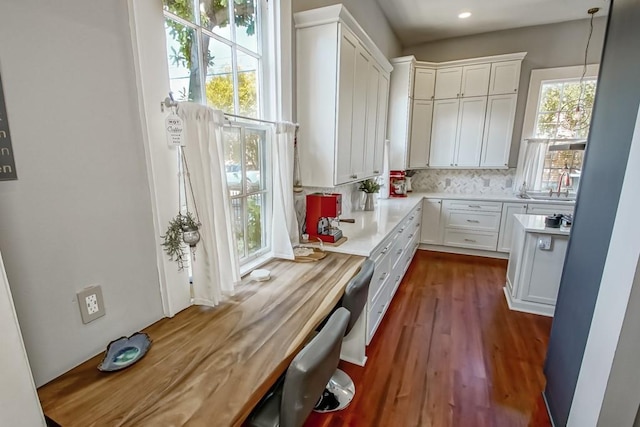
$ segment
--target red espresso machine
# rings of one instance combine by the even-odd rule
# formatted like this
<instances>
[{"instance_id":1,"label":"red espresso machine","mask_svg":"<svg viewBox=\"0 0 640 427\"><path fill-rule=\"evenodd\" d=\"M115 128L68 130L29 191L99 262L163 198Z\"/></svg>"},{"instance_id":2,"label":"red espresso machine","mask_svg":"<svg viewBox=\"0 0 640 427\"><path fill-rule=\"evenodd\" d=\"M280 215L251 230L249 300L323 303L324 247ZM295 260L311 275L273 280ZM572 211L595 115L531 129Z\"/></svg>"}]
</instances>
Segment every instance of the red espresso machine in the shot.
<instances>
[{"instance_id":1,"label":"red espresso machine","mask_svg":"<svg viewBox=\"0 0 640 427\"><path fill-rule=\"evenodd\" d=\"M334 243L342 238L342 232L337 226L331 225L337 223L341 213L341 194L331 193L332 194L318 193L314 193L306 195L306 232L309 236L309 240L312 241L319 239L325 242Z\"/></svg>"}]
</instances>

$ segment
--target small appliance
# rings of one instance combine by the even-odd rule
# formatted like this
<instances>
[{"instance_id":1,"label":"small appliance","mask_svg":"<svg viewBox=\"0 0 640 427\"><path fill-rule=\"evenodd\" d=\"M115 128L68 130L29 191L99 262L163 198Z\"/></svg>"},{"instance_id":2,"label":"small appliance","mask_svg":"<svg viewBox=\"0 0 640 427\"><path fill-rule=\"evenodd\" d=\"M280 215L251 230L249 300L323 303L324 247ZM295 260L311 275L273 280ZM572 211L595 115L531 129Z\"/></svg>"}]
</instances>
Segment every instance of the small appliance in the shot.
<instances>
[{"instance_id":1,"label":"small appliance","mask_svg":"<svg viewBox=\"0 0 640 427\"><path fill-rule=\"evenodd\" d=\"M389 189L390 187L389 196L392 197L407 197L407 191L406 182L405 171L393 170L390 173L390 182Z\"/></svg>"},{"instance_id":2,"label":"small appliance","mask_svg":"<svg viewBox=\"0 0 640 427\"><path fill-rule=\"evenodd\" d=\"M341 203L342 195L337 193L332 193L328 194L322 193L315 193L306 195L306 232L309 236L309 241L320 239L324 242L335 243L343 237L342 231L338 228L339 220L341 213Z\"/></svg>"}]
</instances>

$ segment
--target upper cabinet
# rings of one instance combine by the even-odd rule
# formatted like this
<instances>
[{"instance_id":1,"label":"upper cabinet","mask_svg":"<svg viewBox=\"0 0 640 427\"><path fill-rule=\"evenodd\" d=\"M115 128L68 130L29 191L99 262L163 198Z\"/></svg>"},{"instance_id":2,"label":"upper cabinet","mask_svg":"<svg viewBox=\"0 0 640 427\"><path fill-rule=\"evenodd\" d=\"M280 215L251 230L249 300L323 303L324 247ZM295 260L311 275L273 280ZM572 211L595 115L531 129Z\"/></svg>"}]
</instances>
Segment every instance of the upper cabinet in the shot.
<instances>
[{"instance_id":1,"label":"upper cabinet","mask_svg":"<svg viewBox=\"0 0 640 427\"><path fill-rule=\"evenodd\" d=\"M527 53L511 54L439 63L419 62L412 56L392 59L394 69L391 78L389 129L391 169L450 168L507 168L511 144L521 63Z\"/></svg>"},{"instance_id":2,"label":"upper cabinet","mask_svg":"<svg viewBox=\"0 0 640 427\"><path fill-rule=\"evenodd\" d=\"M297 66L297 119L300 125L298 135L301 179L304 186L331 187L376 176L382 172L382 153L386 131L391 65L380 51L345 8L340 4L293 14L296 25Z\"/></svg>"}]
</instances>

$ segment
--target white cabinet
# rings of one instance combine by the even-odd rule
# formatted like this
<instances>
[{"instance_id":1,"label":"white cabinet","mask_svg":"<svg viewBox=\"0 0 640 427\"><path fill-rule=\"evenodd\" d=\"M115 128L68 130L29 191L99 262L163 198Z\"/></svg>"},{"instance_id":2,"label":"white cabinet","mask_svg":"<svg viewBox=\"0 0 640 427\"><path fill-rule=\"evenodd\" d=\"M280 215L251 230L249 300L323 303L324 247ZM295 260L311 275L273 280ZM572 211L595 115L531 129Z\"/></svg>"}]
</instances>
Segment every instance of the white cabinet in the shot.
<instances>
[{"instance_id":1,"label":"white cabinet","mask_svg":"<svg viewBox=\"0 0 640 427\"><path fill-rule=\"evenodd\" d=\"M499 237L497 250L500 252L510 252L511 248L513 234L514 220L514 214L525 214L527 211L527 204L523 203L505 203L503 204L500 228Z\"/></svg>"},{"instance_id":2,"label":"white cabinet","mask_svg":"<svg viewBox=\"0 0 640 427\"><path fill-rule=\"evenodd\" d=\"M440 199L424 199L423 203L422 220L422 230L420 240L420 242L426 244L441 245L443 242L441 222L440 224L442 200Z\"/></svg>"},{"instance_id":3,"label":"white cabinet","mask_svg":"<svg viewBox=\"0 0 640 427\"><path fill-rule=\"evenodd\" d=\"M509 155L511 146L513 129L517 99L517 95L513 94L506 95L493 95L488 97L487 103L486 118L484 124L484 131L482 143L482 156L480 160L480 166L490 168L501 168L508 167Z\"/></svg>"},{"instance_id":4,"label":"white cabinet","mask_svg":"<svg viewBox=\"0 0 640 427\"><path fill-rule=\"evenodd\" d=\"M433 110L433 101L419 100L414 100L413 103L411 123L411 130L409 154L408 165L409 169L423 168L429 165L429 155L431 143L432 114Z\"/></svg>"},{"instance_id":5,"label":"white cabinet","mask_svg":"<svg viewBox=\"0 0 640 427\"><path fill-rule=\"evenodd\" d=\"M481 202L457 200L443 200L441 220L444 230L443 244L447 246L492 251L496 251L501 215L502 203L485 201Z\"/></svg>"},{"instance_id":6,"label":"white cabinet","mask_svg":"<svg viewBox=\"0 0 640 427\"><path fill-rule=\"evenodd\" d=\"M462 78L460 93L460 97L467 97L486 96L488 93L488 88L491 69L491 64L477 64L463 67Z\"/></svg>"},{"instance_id":7,"label":"white cabinet","mask_svg":"<svg viewBox=\"0 0 640 427\"><path fill-rule=\"evenodd\" d=\"M512 61L496 62L491 64L491 77L489 85L489 95L508 94L513 94L518 92L519 81L521 68L521 60Z\"/></svg>"},{"instance_id":8,"label":"white cabinet","mask_svg":"<svg viewBox=\"0 0 640 427\"><path fill-rule=\"evenodd\" d=\"M433 108L433 116L431 142L429 164L432 167L444 167L453 166L453 158L455 154L455 148L458 118L459 99L447 99L445 100L435 100Z\"/></svg>"},{"instance_id":9,"label":"white cabinet","mask_svg":"<svg viewBox=\"0 0 640 427\"><path fill-rule=\"evenodd\" d=\"M457 132L455 148L455 155L453 162L455 167L477 167L480 160L487 101L487 97L476 97L472 98L464 98L460 99L459 112L457 126ZM442 143L442 141L437 142Z\"/></svg>"},{"instance_id":10,"label":"white cabinet","mask_svg":"<svg viewBox=\"0 0 640 427\"><path fill-rule=\"evenodd\" d=\"M435 99L443 99L456 98L460 96L460 90L463 70L462 67L454 67L450 68L438 69L436 72Z\"/></svg>"},{"instance_id":11,"label":"white cabinet","mask_svg":"<svg viewBox=\"0 0 640 427\"><path fill-rule=\"evenodd\" d=\"M477 167L480 159L482 143L482 132L484 124L486 108L486 97L439 100L434 102L431 144L429 166L434 167Z\"/></svg>"},{"instance_id":12,"label":"white cabinet","mask_svg":"<svg viewBox=\"0 0 640 427\"><path fill-rule=\"evenodd\" d=\"M414 100L431 100L434 98L435 84L435 77L436 73L434 69L429 68L415 67L414 76L414 81L413 96Z\"/></svg>"},{"instance_id":13,"label":"white cabinet","mask_svg":"<svg viewBox=\"0 0 640 427\"><path fill-rule=\"evenodd\" d=\"M298 137L305 143L299 145L300 166L302 185L320 187L331 187L372 177L381 172L383 142L386 135L386 124L389 74L392 66L367 35L341 4L295 14L297 57L297 118L300 124Z\"/></svg>"}]
</instances>

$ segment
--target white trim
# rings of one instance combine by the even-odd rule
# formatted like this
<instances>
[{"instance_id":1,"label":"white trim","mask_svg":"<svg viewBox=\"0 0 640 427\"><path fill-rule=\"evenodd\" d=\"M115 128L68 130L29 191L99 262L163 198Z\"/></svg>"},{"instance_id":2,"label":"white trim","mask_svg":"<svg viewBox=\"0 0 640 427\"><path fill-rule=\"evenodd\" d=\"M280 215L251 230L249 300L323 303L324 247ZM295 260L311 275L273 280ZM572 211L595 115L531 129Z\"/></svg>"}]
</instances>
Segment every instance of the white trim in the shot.
<instances>
[{"instance_id":1,"label":"white trim","mask_svg":"<svg viewBox=\"0 0 640 427\"><path fill-rule=\"evenodd\" d=\"M545 316L550 317L554 316L555 309L555 305L550 305L538 303L529 302L521 300L514 299L509 291L508 286L504 286L503 289L506 299L507 304L510 310Z\"/></svg>"},{"instance_id":2,"label":"white trim","mask_svg":"<svg viewBox=\"0 0 640 427\"><path fill-rule=\"evenodd\" d=\"M446 253L475 256L491 258L498 259L508 259L509 253L498 252L474 249L459 248L440 245L434 245L430 244L420 243L419 248L417 249L437 252Z\"/></svg>"}]
</instances>

